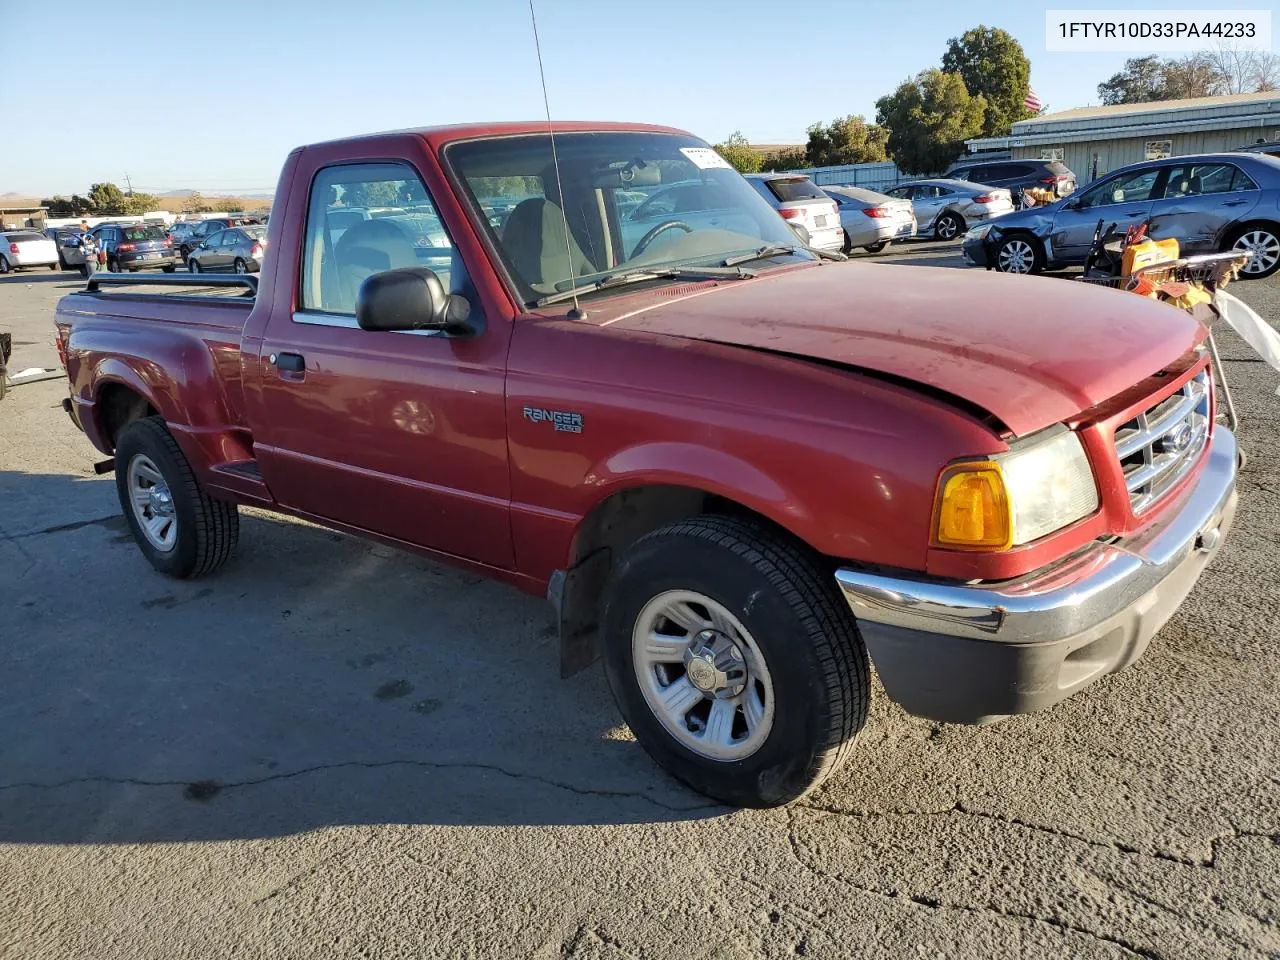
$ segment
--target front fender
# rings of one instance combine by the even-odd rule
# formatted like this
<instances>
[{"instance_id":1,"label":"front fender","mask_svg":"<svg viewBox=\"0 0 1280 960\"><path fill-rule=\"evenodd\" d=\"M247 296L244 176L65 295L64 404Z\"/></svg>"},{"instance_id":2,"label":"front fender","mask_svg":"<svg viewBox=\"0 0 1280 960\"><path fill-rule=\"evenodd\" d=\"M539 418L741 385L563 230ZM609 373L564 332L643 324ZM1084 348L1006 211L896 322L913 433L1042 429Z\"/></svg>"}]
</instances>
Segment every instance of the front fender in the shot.
<instances>
[{"instance_id":1,"label":"front fender","mask_svg":"<svg viewBox=\"0 0 1280 960\"><path fill-rule=\"evenodd\" d=\"M616 451L594 466L587 478L595 497L594 506L624 489L652 485L666 485L695 489L730 500L753 510L810 542L814 542L814 518L796 497L777 479L753 464L722 450L692 443L673 441L658 441L639 444Z\"/></svg>"}]
</instances>

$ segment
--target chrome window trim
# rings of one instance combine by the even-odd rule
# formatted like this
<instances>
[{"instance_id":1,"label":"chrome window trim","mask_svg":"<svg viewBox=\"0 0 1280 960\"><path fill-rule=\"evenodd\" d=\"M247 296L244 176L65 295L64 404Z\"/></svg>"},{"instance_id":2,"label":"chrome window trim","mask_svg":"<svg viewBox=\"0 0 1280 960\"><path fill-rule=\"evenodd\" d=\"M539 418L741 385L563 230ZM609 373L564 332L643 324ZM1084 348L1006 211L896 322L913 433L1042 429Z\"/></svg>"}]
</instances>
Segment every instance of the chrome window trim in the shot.
<instances>
[{"instance_id":1,"label":"chrome window trim","mask_svg":"<svg viewBox=\"0 0 1280 960\"><path fill-rule=\"evenodd\" d=\"M354 315L321 312L317 311L295 311L290 318L296 323L356 330L361 330ZM442 330L403 330L401 331L363 331L376 334L383 333L392 333L428 337L448 337L447 332Z\"/></svg>"}]
</instances>

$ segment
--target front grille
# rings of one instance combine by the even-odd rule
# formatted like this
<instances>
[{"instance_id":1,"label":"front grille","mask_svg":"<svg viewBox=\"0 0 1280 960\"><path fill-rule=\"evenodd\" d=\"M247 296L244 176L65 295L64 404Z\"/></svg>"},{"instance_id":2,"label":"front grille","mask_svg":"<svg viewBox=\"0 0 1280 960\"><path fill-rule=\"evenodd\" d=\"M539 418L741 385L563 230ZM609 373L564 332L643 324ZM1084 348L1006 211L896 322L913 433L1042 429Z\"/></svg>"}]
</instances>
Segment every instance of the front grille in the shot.
<instances>
[{"instance_id":1,"label":"front grille","mask_svg":"<svg viewBox=\"0 0 1280 960\"><path fill-rule=\"evenodd\" d=\"M1116 451L1126 482L1132 511L1136 516L1151 507L1183 477L1197 461L1207 442L1210 424L1210 378L1207 369L1186 383L1180 390L1117 428L1115 434Z\"/></svg>"}]
</instances>

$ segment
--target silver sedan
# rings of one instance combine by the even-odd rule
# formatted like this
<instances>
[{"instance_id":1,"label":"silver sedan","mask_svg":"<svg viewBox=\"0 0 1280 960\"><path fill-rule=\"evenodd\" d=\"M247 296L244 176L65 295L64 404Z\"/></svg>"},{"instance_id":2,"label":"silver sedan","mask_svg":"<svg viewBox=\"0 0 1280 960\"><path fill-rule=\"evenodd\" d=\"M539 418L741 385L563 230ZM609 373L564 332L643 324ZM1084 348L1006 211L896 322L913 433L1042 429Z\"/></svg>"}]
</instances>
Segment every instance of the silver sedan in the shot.
<instances>
[{"instance_id":1,"label":"silver sedan","mask_svg":"<svg viewBox=\"0 0 1280 960\"><path fill-rule=\"evenodd\" d=\"M931 232L938 240L951 240L963 234L969 227L1012 212L1014 208L1010 190L953 179L930 179L897 185L886 192L889 196L910 201L921 234Z\"/></svg>"},{"instance_id":2,"label":"silver sedan","mask_svg":"<svg viewBox=\"0 0 1280 960\"><path fill-rule=\"evenodd\" d=\"M880 251L891 241L908 239L916 234L916 221L909 203L863 188L844 186L823 186L823 190L837 205L844 234L844 253L859 247L874 253Z\"/></svg>"}]
</instances>

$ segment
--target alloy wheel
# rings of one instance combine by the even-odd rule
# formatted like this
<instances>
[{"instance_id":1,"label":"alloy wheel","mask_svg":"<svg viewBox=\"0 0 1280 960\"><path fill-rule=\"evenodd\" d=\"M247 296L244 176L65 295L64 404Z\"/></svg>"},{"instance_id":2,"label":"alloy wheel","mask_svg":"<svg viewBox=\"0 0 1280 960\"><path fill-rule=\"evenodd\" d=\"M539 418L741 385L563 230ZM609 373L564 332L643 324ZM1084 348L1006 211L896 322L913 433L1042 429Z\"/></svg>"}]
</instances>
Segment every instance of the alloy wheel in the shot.
<instances>
[{"instance_id":1,"label":"alloy wheel","mask_svg":"<svg viewBox=\"0 0 1280 960\"><path fill-rule=\"evenodd\" d=\"M1258 228L1246 232L1236 239L1233 250L1249 253L1250 260L1241 268L1241 272L1247 275L1262 274L1275 267L1280 258L1280 239L1268 230Z\"/></svg>"},{"instance_id":2,"label":"alloy wheel","mask_svg":"<svg viewBox=\"0 0 1280 960\"><path fill-rule=\"evenodd\" d=\"M1027 274L1031 272L1035 261L1035 254L1029 243L1020 239L1013 239L1006 242L1000 249L998 253L998 267L1001 272L1020 274Z\"/></svg>"}]
</instances>

